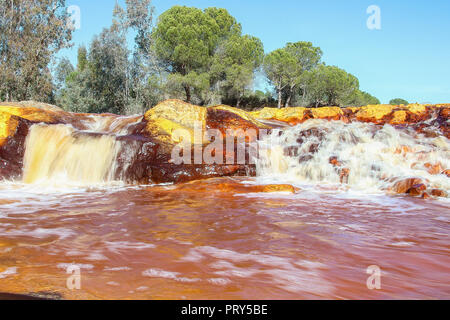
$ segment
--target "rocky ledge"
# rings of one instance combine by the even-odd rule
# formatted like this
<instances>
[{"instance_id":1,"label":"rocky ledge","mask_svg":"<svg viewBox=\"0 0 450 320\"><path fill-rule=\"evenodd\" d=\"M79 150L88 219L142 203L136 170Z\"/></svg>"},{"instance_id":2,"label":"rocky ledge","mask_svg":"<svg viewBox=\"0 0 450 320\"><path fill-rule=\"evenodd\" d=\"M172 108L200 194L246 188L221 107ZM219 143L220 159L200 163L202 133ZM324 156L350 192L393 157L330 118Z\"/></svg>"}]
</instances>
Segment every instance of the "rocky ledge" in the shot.
<instances>
[{"instance_id":1,"label":"rocky ledge","mask_svg":"<svg viewBox=\"0 0 450 320\"><path fill-rule=\"evenodd\" d=\"M265 108L258 111L250 112L223 105L208 107L195 106L178 100L167 100L150 109L142 116L126 117L109 114L94 115L70 113L51 105L33 102L9 103L0 103L0 179L21 179L26 138L31 126L36 123L55 124L67 124L78 130L88 130L93 122L103 119L103 129L96 134L115 134L117 140L123 142L117 160L117 177L132 183L141 183L182 182L212 177L229 176L255 176L255 165L224 161L227 164L175 164L171 159L171 153L175 145L180 142L180 137L176 135L177 129L182 129L189 133L195 142L195 128L200 126L202 130L216 129L223 133L228 129L241 130L253 129L257 133L262 129L270 130L276 127L290 126L305 122L310 119L325 119L330 121L359 122L369 122L380 126L387 124L401 128L408 127L427 137L443 136L450 138L448 122L450 111L450 104L432 105L411 104L406 106L376 105L354 108L325 107L321 108L308 108L296 107L279 109L275 108ZM402 184L398 183L391 189L397 192L423 196L443 194L437 189L425 194L421 181L408 181ZM223 159L236 159L236 144L233 151L223 149ZM437 168L435 164L429 164L431 170L437 174L450 174L448 168ZM340 168L344 184L349 172L339 167L338 159L330 159L330 163ZM207 148L212 140L201 141L201 149ZM252 137L248 138L242 143L249 143ZM197 146L191 141L191 149Z\"/></svg>"}]
</instances>

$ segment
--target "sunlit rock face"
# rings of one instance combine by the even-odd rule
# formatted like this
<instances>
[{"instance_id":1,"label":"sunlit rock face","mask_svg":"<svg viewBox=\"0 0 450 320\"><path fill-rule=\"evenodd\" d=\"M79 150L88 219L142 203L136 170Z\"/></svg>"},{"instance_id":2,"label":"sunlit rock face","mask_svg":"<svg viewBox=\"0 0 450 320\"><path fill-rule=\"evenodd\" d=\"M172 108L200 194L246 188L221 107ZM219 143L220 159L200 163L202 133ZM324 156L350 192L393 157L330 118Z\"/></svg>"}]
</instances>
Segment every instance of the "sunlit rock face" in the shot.
<instances>
[{"instance_id":1,"label":"sunlit rock face","mask_svg":"<svg viewBox=\"0 0 450 320\"><path fill-rule=\"evenodd\" d=\"M200 134L207 129L215 129L224 133L228 129L254 129L257 133L260 128L269 128L241 110L226 106L207 108L188 104L178 100L168 100L154 107L143 116L126 117L109 114L94 115L69 113L55 106L29 103L1 103L0 108L0 134L1 178L6 179L23 179L24 182L33 183L47 179L57 184L57 179L67 179L75 183L100 183L114 181L120 181L128 183L148 183L181 182L212 177L239 175L254 175L254 165L240 164L225 161L230 155L223 150L224 161L217 164L194 162L195 148L203 152L212 141L194 135L196 127ZM190 163L175 164L172 160L172 149L183 140L173 134L182 129L188 133L191 139L190 147L192 158ZM237 144L231 152L233 157ZM96 167L95 173L90 171Z\"/></svg>"},{"instance_id":2,"label":"sunlit rock face","mask_svg":"<svg viewBox=\"0 0 450 320\"><path fill-rule=\"evenodd\" d=\"M399 106L383 105L348 108L329 107L317 108L264 108L258 111L250 112L224 105L209 107L196 106L177 100L167 100L147 111L144 115L124 116L109 114L78 114L67 112L55 106L33 102L11 103L0 103L0 178L8 180L18 180L26 183L49 182L57 184L62 181L80 184L119 182L131 184L176 183L221 176L245 176L286 174L300 181L330 182L352 185L362 184L392 193L426 197L447 197L446 184L449 174L448 151L450 105L417 105ZM249 144L263 142L262 131L277 138L276 144L268 150L259 151L257 164L250 161ZM182 144L188 155L188 163L173 162L173 149ZM208 130L237 141L226 149L226 140L218 148L216 137L203 135ZM212 163L205 161L202 157L207 151L224 161ZM238 161L240 143L245 147L244 163ZM373 164L373 158L382 154L378 164ZM379 150L370 157L371 147ZM401 166L402 176L396 166ZM196 156L201 153L200 163ZM370 151L365 153L364 145ZM245 137L239 141L240 134Z\"/></svg>"},{"instance_id":3,"label":"sunlit rock face","mask_svg":"<svg viewBox=\"0 0 450 320\"><path fill-rule=\"evenodd\" d=\"M250 114L259 119L274 120L282 121L291 125L299 124L311 119L341 120L345 122L364 122L378 124L382 125L386 124L395 125L413 125L420 132L426 131L426 128L431 127L440 130L442 134L449 138L449 127L447 122L450 112L450 104L430 105L411 104L406 106L380 105L370 105L362 107L356 107L340 108L334 107L310 108L295 107L278 109L276 108L264 108L258 111L250 112ZM428 120L433 120L429 123L424 123Z\"/></svg>"}]
</instances>

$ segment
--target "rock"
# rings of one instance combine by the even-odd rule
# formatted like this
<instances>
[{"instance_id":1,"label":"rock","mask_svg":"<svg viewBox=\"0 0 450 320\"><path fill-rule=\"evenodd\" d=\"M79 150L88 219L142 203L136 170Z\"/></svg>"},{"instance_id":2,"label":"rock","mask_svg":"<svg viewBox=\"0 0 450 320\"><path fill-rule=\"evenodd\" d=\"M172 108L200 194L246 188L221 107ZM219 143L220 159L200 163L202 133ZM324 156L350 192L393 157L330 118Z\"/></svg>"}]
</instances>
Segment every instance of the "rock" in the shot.
<instances>
[{"instance_id":1,"label":"rock","mask_svg":"<svg viewBox=\"0 0 450 320\"><path fill-rule=\"evenodd\" d=\"M334 166L341 166L341 164L336 156L333 156L329 158L329 163Z\"/></svg>"},{"instance_id":2,"label":"rock","mask_svg":"<svg viewBox=\"0 0 450 320\"><path fill-rule=\"evenodd\" d=\"M419 196L426 190L426 186L423 184L415 184L409 189L408 189L406 193L412 196Z\"/></svg>"},{"instance_id":3,"label":"rock","mask_svg":"<svg viewBox=\"0 0 450 320\"><path fill-rule=\"evenodd\" d=\"M426 192L425 191L422 195L422 199L429 199L430 197L430 195Z\"/></svg>"},{"instance_id":4,"label":"rock","mask_svg":"<svg viewBox=\"0 0 450 320\"><path fill-rule=\"evenodd\" d=\"M349 179L350 169L348 168L342 168L339 172L340 179L340 183L344 183L348 184Z\"/></svg>"},{"instance_id":5,"label":"rock","mask_svg":"<svg viewBox=\"0 0 450 320\"><path fill-rule=\"evenodd\" d=\"M348 168L342 168L342 164L338 159L336 156L333 156L329 158L329 163L334 167L335 167L337 172L338 172L340 179L340 183L344 183L348 184L350 169Z\"/></svg>"},{"instance_id":6,"label":"rock","mask_svg":"<svg viewBox=\"0 0 450 320\"><path fill-rule=\"evenodd\" d=\"M441 173L443 169L440 163L433 164L429 163L425 163L424 166L426 169L427 167L427 172L432 175L436 175Z\"/></svg>"},{"instance_id":7,"label":"rock","mask_svg":"<svg viewBox=\"0 0 450 320\"><path fill-rule=\"evenodd\" d=\"M240 146L245 146L245 163L237 163L238 145L234 142L234 148L230 150L223 149L213 148L214 138L196 140L196 129L201 131L214 128L224 135L229 130L261 133L263 129L270 131L273 127L270 121L276 122L285 126L298 124L311 119L372 122L378 124L390 124L403 128L405 124L414 123L414 128L418 133L435 132L439 135L450 136L447 122L450 114L450 105L440 105L428 106L422 105L394 106L384 105L344 108L333 107L311 108L298 107L288 108L266 108L253 112L247 112L240 109L222 105L211 107L196 106L179 100L167 100L147 111L144 116L124 117L108 114L97 115L69 113L55 106L30 101L18 103L0 103L0 178L21 178L26 137L30 127L35 123L58 124L68 124L79 130L86 130L100 123L103 129L97 135L122 132L116 139L122 142L118 158L116 177L132 183L167 182L181 182L223 176L255 175L255 166L249 163L250 156L248 150L248 145L257 138L253 135L246 135ZM298 158L299 162L310 161L319 150L321 142L328 133L328 129L310 128L299 133L297 139L298 145L288 146L284 149L286 155ZM191 151L191 163L176 164L172 158L171 152L184 138L178 134L182 130L187 134L186 149ZM203 163L193 164L195 148L203 153L207 150L218 158L231 159L228 163L209 164ZM335 167L342 183L348 183L350 171L337 157L331 157L328 162ZM399 181L392 187L396 192L405 193L415 185L425 183L419 179L412 181ZM442 164L430 164L427 168L433 174L441 173L450 176L449 169L443 171ZM318 141L311 144L306 152L302 153L301 145L312 138ZM398 152L403 155L414 150L406 146L401 146ZM293 190L287 187L288 193Z\"/></svg>"},{"instance_id":8,"label":"rock","mask_svg":"<svg viewBox=\"0 0 450 320\"><path fill-rule=\"evenodd\" d=\"M223 134L224 138L229 132L233 131L241 133L250 133L245 136L247 142L252 142L257 140L258 134L260 129L270 129L272 128L258 121L246 112L245 111L227 106L220 105L218 106L207 108L206 119L206 129L218 129ZM233 134L235 137L236 133Z\"/></svg>"},{"instance_id":9,"label":"rock","mask_svg":"<svg viewBox=\"0 0 450 320\"><path fill-rule=\"evenodd\" d=\"M344 114L343 110L341 108L337 107L322 107L320 108L315 108L311 109L311 112L314 118L317 119L336 120L340 120L343 118Z\"/></svg>"},{"instance_id":10,"label":"rock","mask_svg":"<svg viewBox=\"0 0 450 320\"><path fill-rule=\"evenodd\" d=\"M396 182L392 187L391 190L396 193L401 194L407 193L414 185L419 185L424 184L423 180L419 178L408 178Z\"/></svg>"},{"instance_id":11,"label":"rock","mask_svg":"<svg viewBox=\"0 0 450 320\"><path fill-rule=\"evenodd\" d=\"M278 185L269 185L263 186L262 191L263 192L267 193L278 192L286 192L293 193L293 194L299 189L287 184L282 184Z\"/></svg>"},{"instance_id":12,"label":"rock","mask_svg":"<svg viewBox=\"0 0 450 320\"><path fill-rule=\"evenodd\" d=\"M271 120L275 120L287 123L291 125L302 123L312 118L316 119L337 120L342 120L346 122L354 121L367 122L378 124L384 124L401 125L417 123L438 116L437 122L446 136L450 134L450 130L445 121L449 118L450 110L449 105L431 105L411 104L406 106L380 105L371 105L360 107L349 107L345 108L331 107L312 108L296 107L283 108L279 109L275 108L266 108L248 113L257 119ZM420 129L423 130L427 127L430 127L435 124L426 124Z\"/></svg>"},{"instance_id":13,"label":"rock","mask_svg":"<svg viewBox=\"0 0 450 320\"><path fill-rule=\"evenodd\" d=\"M0 111L0 179L4 179L9 180L21 178L23 167L23 159L25 152L25 143L29 128L31 126L31 122L25 119Z\"/></svg>"},{"instance_id":14,"label":"rock","mask_svg":"<svg viewBox=\"0 0 450 320\"><path fill-rule=\"evenodd\" d=\"M412 153L413 151L413 149L411 147L407 146L401 146L395 149L394 154L404 154L404 155L408 153Z\"/></svg>"},{"instance_id":15,"label":"rock","mask_svg":"<svg viewBox=\"0 0 450 320\"><path fill-rule=\"evenodd\" d=\"M395 107L390 105L367 105L369 106L361 107L359 110L356 115L357 120L362 122L383 123L385 122L387 117L391 114Z\"/></svg>"},{"instance_id":16,"label":"rock","mask_svg":"<svg viewBox=\"0 0 450 320\"><path fill-rule=\"evenodd\" d=\"M393 111L392 114L392 118L389 122L389 123L394 125L398 124L402 124L406 123L408 116L408 115L407 111L403 110L399 110L397 111Z\"/></svg>"},{"instance_id":17,"label":"rock","mask_svg":"<svg viewBox=\"0 0 450 320\"><path fill-rule=\"evenodd\" d=\"M261 110L257 111L250 112L251 115L257 119L274 120L285 122L291 125L295 125L303 122L309 119L313 118L311 111L307 108L302 107L298 107L280 108L282 109L274 108L268 108L266 107Z\"/></svg>"},{"instance_id":18,"label":"rock","mask_svg":"<svg viewBox=\"0 0 450 320\"><path fill-rule=\"evenodd\" d=\"M450 169L448 169L444 170L441 174L443 174L447 176L448 177L450 177Z\"/></svg>"},{"instance_id":19,"label":"rock","mask_svg":"<svg viewBox=\"0 0 450 320\"><path fill-rule=\"evenodd\" d=\"M437 197L448 197L447 192L443 191L445 190L437 189L432 189L431 191L431 195Z\"/></svg>"},{"instance_id":20,"label":"rock","mask_svg":"<svg viewBox=\"0 0 450 320\"><path fill-rule=\"evenodd\" d=\"M206 109L207 108L193 105L179 100L167 100L160 103L145 113L144 119L147 123L146 130L151 136L157 136L162 141L170 143L177 143L181 141L180 137L174 135L175 130L184 130L190 134L192 144L195 138L194 131L196 125L200 130L205 130L206 126Z\"/></svg>"}]
</instances>

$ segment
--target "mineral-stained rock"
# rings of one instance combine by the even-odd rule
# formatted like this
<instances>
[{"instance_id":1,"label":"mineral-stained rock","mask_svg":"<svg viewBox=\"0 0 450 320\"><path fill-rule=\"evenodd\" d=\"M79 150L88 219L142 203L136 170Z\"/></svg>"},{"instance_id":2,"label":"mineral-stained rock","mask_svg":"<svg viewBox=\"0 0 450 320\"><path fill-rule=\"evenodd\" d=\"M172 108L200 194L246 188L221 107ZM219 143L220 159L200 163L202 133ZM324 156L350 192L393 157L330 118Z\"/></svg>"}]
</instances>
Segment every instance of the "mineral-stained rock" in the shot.
<instances>
[{"instance_id":1,"label":"mineral-stained rock","mask_svg":"<svg viewBox=\"0 0 450 320\"><path fill-rule=\"evenodd\" d=\"M407 193L414 185L423 185L424 183L423 179L417 178L408 178L396 182L391 188L393 192L401 194Z\"/></svg>"},{"instance_id":2,"label":"mineral-stained rock","mask_svg":"<svg viewBox=\"0 0 450 320\"><path fill-rule=\"evenodd\" d=\"M250 112L251 115L257 119L274 120L285 122L291 125L295 125L303 122L309 119L314 118L310 109L302 107L294 107L278 109L276 108L266 108L258 111Z\"/></svg>"},{"instance_id":3,"label":"mineral-stained rock","mask_svg":"<svg viewBox=\"0 0 450 320\"><path fill-rule=\"evenodd\" d=\"M436 197L447 197L447 192L443 191L445 190L437 189L432 189L431 191L431 195L432 195Z\"/></svg>"},{"instance_id":4,"label":"mineral-stained rock","mask_svg":"<svg viewBox=\"0 0 450 320\"><path fill-rule=\"evenodd\" d=\"M272 192L284 192L295 193L298 189L292 186L292 185L283 184L281 185L269 185L263 186L262 191L263 192L269 193Z\"/></svg>"},{"instance_id":5,"label":"mineral-stained rock","mask_svg":"<svg viewBox=\"0 0 450 320\"><path fill-rule=\"evenodd\" d=\"M423 198L421 199L429 199L430 197L430 195L426 192L424 192L421 197Z\"/></svg>"},{"instance_id":6,"label":"mineral-stained rock","mask_svg":"<svg viewBox=\"0 0 450 320\"><path fill-rule=\"evenodd\" d=\"M384 123L386 118L391 114L395 107L390 105L369 105L367 106L359 108L361 109L357 112L356 116L357 120L362 122L383 123Z\"/></svg>"},{"instance_id":7,"label":"mineral-stained rock","mask_svg":"<svg viewBox=\"0 0 450 320\"><path fill-rule=\"evenodd\" d=\"M425 130L429 127L437 124L443 133L448 137L450 130L446 122L450 114L450 109L449 105L431 105L411 104L406 106L380 105L370 105L362 107L349 107L345 108L331 107L312 108L296 107L284 108L280 109L267 107L257 111L250 112L251 115L258 119L273 120L278 120L293 125L302 123L312 118L316 119L337 120L341 120L346 122L353 121L368 122L378 124L390 124L394 126L420 123L429 119L436 118L435 123L425 124L419 130Z\"/></svg>"},{"instance_id":8,"label":"mineral-stained rock","mask_svg":"<svg viewBox=\"0 0 450 320\"><path fill-rule=\"evenodd\" d=\"M341 166L341 164L336 156L333 156L329 158L329 163L334 166Z\"/></svg>"},{"instance_id":9,"label":"mineral-stained rock","mask_svg":"<svg viewBox=\"0 0 450 320\"><path fill-rule=\"evenodd\" d=\"M316 108L310 110L314 118L317 119L337 120L341 120L344 116L344 113L342 109L338 107L324 107L320 108Z\"/></svg>"},{"instance_id":10,"label":"mineral-stained rock","mask_svg":"<svg viewBox=\"0 0 450 320\"><path fill-rule=\"evenodd\" d=\"M198 183L195 181L189 182L182 184L176 186L177 189L183 190L183 192L192 192L196 193L205 192L214 192L231 194L252 193L273 193L284 192L293 194L300 191L300 189L291 185L287 184L256 185L253 185L242 183L238 180L240 178L230 178L230 180L224 182L224 179L209 179L203 183Z\"/></svg>"},{"instance_id":11,"label":"mineral-stained rock","mask_svg":"<svg viewBox=\"0 0 450 320\"><path fill-rule=\"evenodd\" d=\"M422 184L416 184L412 186L406 193L412 196L420 196L426 189L426 185Z\"/></svg>"},{"instance_id":12,"label":"mineral-stained rock","mask_svg":"<svg viewBox=\"0 0 450 320\"><path fill-rule=\"evenodd\" d=\"M269 131L273 128L271 121L281 126L294 125L313 119L324 119L330 121L359 121L375 123L377 128L387 123L401 129L409 124L419 135L423 134L428 137L450 137L448 122L450 111L450 105L436 105L432 106L413 104L406 106L377 105L373 106L341 108L333 107L311 108L296 107L290 108L266 108L253 112L249 112L223 105L208 107L197 106L177 100L166 100L146 112L144 116L126 117L108 114L97 115L69 113L55 106L34 102L8 103L0 103L0 178L17 178L21 176L26 137L31 126L36 123L57 124L68 124L79 130L95 131L99 135L113 135L120 145L116 166L116 178L132 183L169 182L183 182L192 180L223 176L255 175L255 166L250 163L249 144L257 138L247 134L252 132L261 133L263 129ZM321 147L321 142L329 131L311 128L298 133L297 145L288 146L284 149L285 155L298 158L299 162L311 160ZM212 149L215 138L202 138L203 130L216 129L226 138L225 134L231 131L247 133L243 141L238 142L235 135L233 149ZM185 146L191 153L191 162L178 164L173 161L171 153L180 142L187 142L180 132L186 133L191 140ZM399 193L412 193L425 191L414 186L427 183L417 177L395 182L392 190ZM202 154L207 150L214 156L223 157L223 163L195 163L194 150L200 150ZM343 183L348 181L350 171L338 158L330 158L330 164L334 166ZM425 165L430 173L450 175L449 169L444 170L441 164L431 163ZM256 192L266 192L263 190L281 190L292 192L291 186L264 187L255 187ZM237 163L238 147L245 146L245 163ZM397 152L405 155L412 151L408 146L401 146ZM200 130L200 142L197 138L198 130ZM305 141L312 142L302 148ZM423 166L419 159L418 166Z\"/></svg>"},{"instance_id":13,"label":"mineral-stained rock","mask_svg":"<svg viewBox=\"0 0 450 320\"><path fill-rule=\"evenodd\" d=\"M255 135L250 134L246 136L246 140L249 142L256 140L260 129L271 129L270 127L261 123L244 111L239 109L226 106L218 106L207 108L206 121L206 129L218 129L223 134L224 138L228 132L235 131L241 131L249 133L253 130Z\"/></svg>"},{"instance_id":14,"label":"mineral-stained rock","mask_svg":"<svg viewBox=\"0 0 450 320\"><path fill-rule=\"evenodd\" d=\"M425 162L424 167L428 169L427 170L429 174L436 175L441 173L443 169L440 163L430 164L432 163L426 163Z\"/></svg>"},{"instance_id":15,"label":"mineral-stained rock","mask_svg":"<svg viewBox=\"0 0 450 320\"><path fill-rule=\"evenodd\" d=\"M343 168L339 170L340 182L341 183L345 183L347 184L349 180L350 170L349 168Z\"/></svg>"},{"instance_id":16,"label":"mineral-stained rock","mask_svg":"<svg viewBox=\"0 0 450 320\"><path fill-rule=\"evenodd\" d=\"M5 179L9 180L21 177L23 166L23 159L25 151L25 142L29 127L31 124L28 120L12 115L0 112L0 179Z\"/></svg>"},{"instance_id":17,"label":"mineral-stained rock","mask_svg":"<svg viewBox=\"0 0 450 320\"><path fill-rule=\"evenodd\" d=\"M180 137L172 135L176 130L181 129L187 131L191 136L191 142L194 142L195 134L195 127L202 130L211 129L219 129L224 135L227 129L235 130L240 129L244 130L251 129L259 130L260 129L270 129L270 127L261 123L248 113L240 109L222 105L208 108L194 105L178 100L167 100L150 109L145 115L145 119L147 122L147 131L154 136L161 136L165 135L170 138L174 142L180 142Z\"/></svg>"}]
</instances>

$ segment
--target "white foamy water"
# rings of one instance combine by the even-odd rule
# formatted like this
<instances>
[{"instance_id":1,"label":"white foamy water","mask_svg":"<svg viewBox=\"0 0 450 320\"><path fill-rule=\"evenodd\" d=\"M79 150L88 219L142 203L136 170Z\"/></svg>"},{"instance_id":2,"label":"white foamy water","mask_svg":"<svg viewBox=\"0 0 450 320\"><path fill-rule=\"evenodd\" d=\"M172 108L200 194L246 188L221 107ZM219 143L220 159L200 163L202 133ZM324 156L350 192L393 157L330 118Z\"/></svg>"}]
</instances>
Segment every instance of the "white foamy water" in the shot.
<instances>
[{"instance_id":1,"label":"white foamy water","mask_svg":"<svg viewBox=\"0 0 450 320\"><path fill-rule=\"evenodd\" d=\"M450 168L450 144L448 139L443 136L432 138L427 138L411 129L397 129L389 125L381 127L372 124L355 122L348 124L340 121L310 120L294 127L284 128L281 132L277 130L260 142L259 158L257 162L257 173L259 181L264 182L292 183L297 185L314 184L328 184L338 186L342 183L342 169L348 170L348 181L344 180L352 190L357 190L372 193L384 191L396 181L411 177L418 177L424 179L430 187L450 191L450 180L445 174L430 174L425 166L426 162L433 165L440 164L443 170ZM337 166L330 163L333 158L340 162Z\"/></svg>"}]
</instances>

